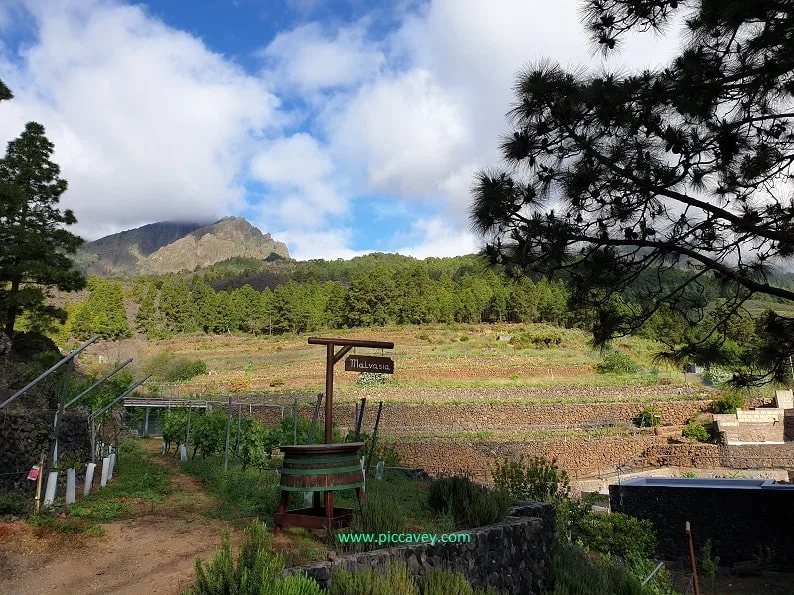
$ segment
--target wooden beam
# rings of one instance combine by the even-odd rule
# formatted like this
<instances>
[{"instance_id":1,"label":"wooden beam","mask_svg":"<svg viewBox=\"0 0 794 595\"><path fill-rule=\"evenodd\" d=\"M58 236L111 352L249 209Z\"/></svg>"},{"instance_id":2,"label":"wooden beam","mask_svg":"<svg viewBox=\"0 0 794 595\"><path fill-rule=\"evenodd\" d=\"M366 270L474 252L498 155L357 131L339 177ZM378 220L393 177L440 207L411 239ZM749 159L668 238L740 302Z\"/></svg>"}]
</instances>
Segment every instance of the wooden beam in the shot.
<instances>
[{"instance_id":1,"label":"wooden beam","mask_svg":"<svg viewBox=\"0 0 794 595\"><path fill-rule=\"evenodd\" d=\"M308 337L308 344L317 345L327 345L344 346L369 348L390 349L394 348L394 342L357 339L333 338Z\"/></svg>"}]
</instances>

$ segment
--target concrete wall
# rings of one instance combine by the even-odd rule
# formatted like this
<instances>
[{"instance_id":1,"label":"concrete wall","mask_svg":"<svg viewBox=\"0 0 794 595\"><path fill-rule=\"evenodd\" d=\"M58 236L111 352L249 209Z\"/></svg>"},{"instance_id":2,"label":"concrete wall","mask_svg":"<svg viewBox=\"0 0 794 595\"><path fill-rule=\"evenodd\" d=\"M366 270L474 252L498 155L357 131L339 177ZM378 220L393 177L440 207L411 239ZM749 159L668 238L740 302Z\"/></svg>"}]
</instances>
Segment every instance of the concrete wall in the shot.
<instances>
[{"instance_id":1,"label":"concrete wall","mask_svg":"<svg viewBox=\"0 0 794 595\"><path fill-rule=\"evenodd\" d=\"M35 491L35 482L26 479L27 471L38 462L42 452L49 454L50 442L53 430L54 411L46 410L5 410L0 410L0 489L23 490L31 493ZM77 460L83 463L90 459L90 437L85 415L69 411L63 418L59 433L59 457L61 461Z\"/></svg>"},{"instance_id":2,"label":"concrete wall","mask_svg":"<svg viewBox=\"0 0 794 595\"><path fill-rule=\"evenodd\" d=\"M286 570L290 574L301 572L317 580L322 586L327 587L334 567L353 571L363 568L386 568L390 562L403 562L412 574L418 577L431 568L440 568L462 572L473 586L478 588L492 586L505 593L526 594L544 593L548 587L548 569L554 537L554 506L547 503L529 503L514 508L510 516L505 522L470 530L471 542L466 544L446 543L408 545L339 557L332 561L312 564Z\"/></svg>"},{"instance_id":3,"label":"concrete wall","mask_svg":"<svg viewBox=\"0 0 794 595\"><path fill-rule=\"evenodd\" d=\"M750 561L763 553L765 547L774 552L774 563L781 570L794 571L794 538L791 533L794 522L794 490L752 489L737 489L694 487L635 486L623 484L610 486L610 504L612 512L621 512L638 518L651 520L656 529L659 555L664 559L675 560L688 555L688 543L684 532L686 520L691 523L696 553L708 538L712 539L714 553L719 556L721 565L732 565L737 562Z\"/></svg>"}]
</instances>

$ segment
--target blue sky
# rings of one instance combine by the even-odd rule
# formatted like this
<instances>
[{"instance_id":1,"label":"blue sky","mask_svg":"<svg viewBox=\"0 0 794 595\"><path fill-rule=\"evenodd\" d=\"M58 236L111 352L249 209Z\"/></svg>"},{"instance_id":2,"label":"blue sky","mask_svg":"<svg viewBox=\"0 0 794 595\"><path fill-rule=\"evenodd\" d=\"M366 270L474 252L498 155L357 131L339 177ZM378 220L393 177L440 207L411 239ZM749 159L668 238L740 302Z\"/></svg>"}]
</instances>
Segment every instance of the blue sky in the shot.
<instances>
[{"instance_id":1,"label":"blue sky","mask_svg":"<svg viewBox=\"0 0 794 595\"><path fill-rule=\"evenodd\" d=\"M41 122L56 147L55 158L71 186L62 203L78 215L77 232L89 239L159 220L213 220L225 215L240 215L287 244L295 258L346 258L371 251L399 252L419 257L456 255L475 251L481 242L469 232L467 213L471 183L476 169L498 164L497 145L506 123L515 73L526 64L545 58L575 67L627 69L654 66L667 60L679 39L646 35L630 40L621 56L606 66L593 57L577 15L578 0L403 0L373 2L362 0L154 0L144 3L125 0L4 0L0 5L0 76L17 96L0 107L0 143L15 138L29 119Z\"/></svg>"}]
</instances>

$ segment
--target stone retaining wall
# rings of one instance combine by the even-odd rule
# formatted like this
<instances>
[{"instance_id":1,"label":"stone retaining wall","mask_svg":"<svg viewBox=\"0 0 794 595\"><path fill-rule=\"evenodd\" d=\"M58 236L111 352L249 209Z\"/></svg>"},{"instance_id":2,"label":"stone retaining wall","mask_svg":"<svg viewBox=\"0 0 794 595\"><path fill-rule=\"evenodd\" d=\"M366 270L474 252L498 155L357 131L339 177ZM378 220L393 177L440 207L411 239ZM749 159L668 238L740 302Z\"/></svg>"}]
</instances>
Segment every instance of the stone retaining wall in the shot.
<instances>
[{"instance_id":1,"label":"stone retaining wall","mask_svg":"<svg viewBox=\"0 0 794 595\"><path fill-rule=\"evenodd\" d=\"M351 571L366 568L384 569L392 562L404 563L416 578L431 568L462 572L474 588L494 587L504 593L537 594L546 592L549 585L548 572L555 531L553 505L548 503L527 503L514 508L505 522L469 530L471 543L445 543L408 545L339 557L331 561L312 564L286 570L286 574L304 573L325 587L329 585L334 567Z\"/></svg>"},{"instance_id":2,"label":"stone retaining wall","mask_svg":"<svg viewBox=\"0 0 794 595\"><path fill-rule=\"evenodd\" d=\"M794 467L794 442L780 445L730 445L704 444L660 444L651 446L645 454L646 459L649 464L657 466L671 466L708 468L721 467L741 469L789 468Z\"/></svg>"},{"instance_id":3,"label":"stone retaining wall","mask_svg":"<svg viewBox=\"0 0 794 595\"><path fill-rule=\"evenodd\" d=\"M38 462L42 452L49 454L50 442L53 430L54 411L44 410L0 410L0 489L35 491L35 482L26 479L27 472ZM61 461L77 460L83 463L90 459L90 436L85 415L75 412L67 412L62 421L59 432L59 457Z\"/></svg>"},{"instance_id":4,"label":"stone retaining wall","mask_svg":"<svg viewBox=\"0 0 794 595\"><path fill-rule=\"evenodd\" d=\"M649 407L659 409L664 424L682 425L686 423L692 415L710 411L712 400L700 400L636 403L520 404L468 404L452 405L448 404L428 405L389 403L384 404L379 431L390 435L469 432L488 430L525 430L546 426L580 426L603 422L632 422L642 410ZM282 415L282 408L272 407L252 407L252 415L258 420L271 425L278 424ZM354 404L334 406L334 421L340 426L350 428L354 426ZM370 431L374 427L377 410L377 405L370 402L365 409L364 429ZM312 418L313 407L305 405L299 407L299 416L308 420ZM284 408L284 415L291 415L291 407L287 404ZM324 423L324 411L320 410L319 423Z\"/></svg>"}]
</instances>

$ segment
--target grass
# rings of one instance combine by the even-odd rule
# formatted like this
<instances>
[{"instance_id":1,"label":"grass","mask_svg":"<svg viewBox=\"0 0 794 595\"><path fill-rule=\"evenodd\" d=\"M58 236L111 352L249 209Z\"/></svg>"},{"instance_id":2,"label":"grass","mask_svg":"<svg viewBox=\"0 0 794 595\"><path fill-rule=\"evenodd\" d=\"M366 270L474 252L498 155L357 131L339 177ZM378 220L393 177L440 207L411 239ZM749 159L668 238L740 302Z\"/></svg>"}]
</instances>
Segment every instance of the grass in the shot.
<instances>
[{"instance_id":1,"label":"grass","mask_svg":"<svg viewBox=\"0 0 794 595\"><path fill-rule=\"evenodd\" d=\"M70 506L68 515L58 514L56 510L44 508L40 513L29 518L28 523L39 530L64 534L83 534L96 537L105 534L101 524L132 517L147 504L151 506L163 500L174 492L167 470L161 465L152 460L152 455L144 450L138 442L128 442L123 444L118 455L118 461L113 480L103 488L96 488L89 496Z\"/></svg>"},{"instance_id":2,"label":"grass","mask_svg":"<svg viewBox=\"0 0 794 595\"><path fill-rule=\"evenodd\" d=\"M613 346L638 362L646 372L632 375L608 376L596 374L592 367L601 360L601 354L590 347L588 334L576 329L553 329L564 338L560 347L544 349L517 349L515 345L495 340L499 334L517 335L525 331L542 332L548 325L433 325L340 331L334 333L346 337L388 339L394 341L396 349L385 353L396 360L396 371L384 388L369 391L374 395L388 394L389 390L426 389L440 393L449 388L551 388L561 386L630 386L654 384L664 380L682 384L683 378L676 369L654 363L652 355L660 349L656 343L638 338L622 339ZM182 384L182 391L202 392L206 395L225 393L233 384L242 391L260 394L279 394L322 390L324 383L323 351L306 344L306 336L253 337L247 336L215 337L188 335L147 344L145 356L151 357L163 352L172 352L178 356L204 359L212 373ZM335 385L340 396L357 395L356 375L337 369Z\"/></svg>"},{"instance_id":3,"label":"grass","mask_svg":"<svg viewBox=\"0 0 794 595\"><path fill-rule=\"evenodd\" d=\"M643 595L643 589L639 580L623 566L606 558L601 558L593 562L581 548L574 544L558 541L555 546L550 568L551 595L601 595L608 593L619 595Z\"/></svg>"},{"instance_id":4,"label":"grass","mask_svg":"<svg viewBox=\"0 0 794 595\"><path fill-rule=\"evenodd\" d=\"M231 464L228 471L223 471L223 458L219 456L210 456L205 459L201 458L190 459L182 464L183 471L201 480L206 492L217 498L219 502L219 507L208 512L211 517L226 520L231 520L261 516L270 516L276 511L280 496L278 475L270 470L263 471L252 468L244 470L239 465Z\"/></svg>"}]
</instances>

